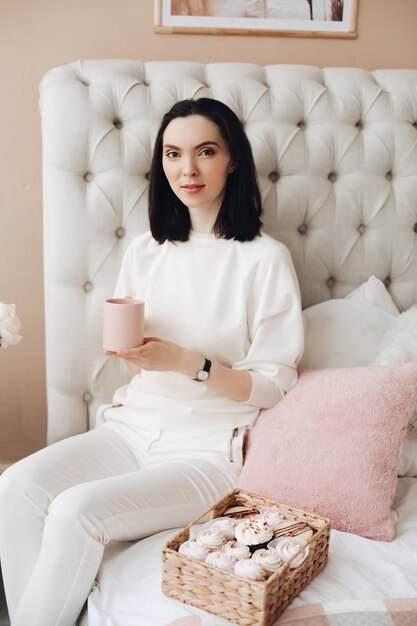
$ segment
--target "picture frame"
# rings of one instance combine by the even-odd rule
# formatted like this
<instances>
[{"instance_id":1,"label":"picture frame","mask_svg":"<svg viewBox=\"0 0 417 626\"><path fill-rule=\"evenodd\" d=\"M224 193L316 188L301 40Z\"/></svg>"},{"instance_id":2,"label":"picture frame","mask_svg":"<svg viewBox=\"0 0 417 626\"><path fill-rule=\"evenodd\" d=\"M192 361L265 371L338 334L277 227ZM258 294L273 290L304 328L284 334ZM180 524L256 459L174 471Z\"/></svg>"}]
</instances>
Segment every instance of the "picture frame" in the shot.
<instances>
[{"instance_id":1,"label":"picture frame","mask_svg":"<svg viewBox=\"0 0 417 626\"><path fill-rule=\"evenodd\" d=\"M154 0L154 31L163 34L177 34L252 35L306 37L357 38L357 17L359 0Z\"/></svg>"}]
</instances>

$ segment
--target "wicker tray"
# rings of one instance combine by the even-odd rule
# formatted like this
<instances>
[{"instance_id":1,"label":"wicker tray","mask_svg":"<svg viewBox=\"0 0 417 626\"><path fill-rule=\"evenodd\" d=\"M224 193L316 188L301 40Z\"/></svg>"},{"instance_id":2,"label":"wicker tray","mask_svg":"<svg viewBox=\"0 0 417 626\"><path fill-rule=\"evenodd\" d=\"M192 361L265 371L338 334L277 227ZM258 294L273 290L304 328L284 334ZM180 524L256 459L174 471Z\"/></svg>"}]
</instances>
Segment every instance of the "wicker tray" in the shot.
<instances>
[{"instance_id":1,"label":"wicker tray","mask_svg":"<svg viewBox=\"0 0 417 626\"><path fill-rule=\"evenodd\" d=\"M162 551L163 566L162 589L167 596L207 611L240 626L271 626L292 600L324 567L327 560L330 529L329 520L270 500L241 490L235 490L216 503L210 510L196 519L166 543ZM222 516L226 510L233 506L246 506L251 508L277 506L289 512L297 521L306 522L313 531L313 535L308 541L309 553L305 561L297 568L291 570L288 564L264 581L253 581L238 576L232 573L178 553L179 546L190 537L191 526L200 523L208 514L211 519Z\"/></svg>"}]
</instances>

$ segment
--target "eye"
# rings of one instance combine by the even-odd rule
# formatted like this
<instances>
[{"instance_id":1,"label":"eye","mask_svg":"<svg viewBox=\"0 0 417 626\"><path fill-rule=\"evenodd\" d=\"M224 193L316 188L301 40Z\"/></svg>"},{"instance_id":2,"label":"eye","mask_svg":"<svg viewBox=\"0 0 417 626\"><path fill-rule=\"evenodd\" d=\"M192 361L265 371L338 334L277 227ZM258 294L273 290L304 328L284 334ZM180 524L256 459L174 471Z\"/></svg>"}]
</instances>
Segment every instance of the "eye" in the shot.
<instances>
[{"instance_id":1,"label":"eye","mask_svg":"<svg viewBox=\"0 0 417 626\"><path fill-rule=\"evenodd\" d=\"M167 152L166 152L165 156L170 159L174 159L179 157L180 156L178 152L172 150Z\"/></svg>"},{"instance_id":2,"label":"eye","mask_svg":"<svg viewBox=\"0 0 417 626\"><path fill-rule=\"evenodd\" d=\"M209 148L204 148L199 154L199 156L211 156L215 154L215 152L213 149Z\"/></svg>"}]
</instances>

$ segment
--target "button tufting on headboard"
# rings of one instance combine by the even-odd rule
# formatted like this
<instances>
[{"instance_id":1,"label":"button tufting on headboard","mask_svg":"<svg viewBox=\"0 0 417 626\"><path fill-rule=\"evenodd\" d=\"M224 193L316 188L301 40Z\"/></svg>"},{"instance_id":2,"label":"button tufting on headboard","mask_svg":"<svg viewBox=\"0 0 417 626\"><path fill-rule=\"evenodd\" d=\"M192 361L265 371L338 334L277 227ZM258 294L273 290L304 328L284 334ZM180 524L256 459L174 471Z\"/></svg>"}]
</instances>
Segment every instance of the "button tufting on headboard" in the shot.
<instances>
[{"instance_id":1,"label":"button tufting on headboard","mask_svg":"<svg viewBox=\"0 0 417 626\"><path fill-rule=\"evenodd\" d=\"M261 189L264 229L289 247L297 271L304 308L332 297L341 298L372 275L385 278L393 299L402 310L416 303L417 235L417 70L378 70L373 72L352 68L320 68L303 65L259 65L242 63L146 62L117 60L78 61L49 71L41 84L44 204L45 310L48 404L48 441L80 432L93 423L98 405L111 401L113 389L126 381L127 372L102 353L102 319L104 299L111 297L123 255L132 238L148 229L147 194L152 145L162 116L178 99L206 96L226 101L242 121L252 146ZM86 388L92 399L82 401Z\"/></svg>"}]
</instances>

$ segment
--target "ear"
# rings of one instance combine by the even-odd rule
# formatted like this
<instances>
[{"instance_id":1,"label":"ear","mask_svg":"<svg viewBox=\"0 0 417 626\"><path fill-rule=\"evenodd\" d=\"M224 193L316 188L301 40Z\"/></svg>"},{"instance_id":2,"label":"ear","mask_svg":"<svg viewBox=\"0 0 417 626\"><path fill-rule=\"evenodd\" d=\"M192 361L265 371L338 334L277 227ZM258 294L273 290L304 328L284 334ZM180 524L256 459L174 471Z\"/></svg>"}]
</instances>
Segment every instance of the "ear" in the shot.
<instances>
[{"instance_id":1,"label":"ear","mask_svg":"<svg viewBox=\"0 0 417 626\"><path fill-rule=\"evenodd\" d=\"M229 174L231 174L236 171L237 167L237 165L233 162L231 162L229 168Z\"/></svg>"}]
</instances>

